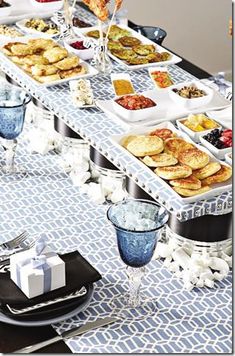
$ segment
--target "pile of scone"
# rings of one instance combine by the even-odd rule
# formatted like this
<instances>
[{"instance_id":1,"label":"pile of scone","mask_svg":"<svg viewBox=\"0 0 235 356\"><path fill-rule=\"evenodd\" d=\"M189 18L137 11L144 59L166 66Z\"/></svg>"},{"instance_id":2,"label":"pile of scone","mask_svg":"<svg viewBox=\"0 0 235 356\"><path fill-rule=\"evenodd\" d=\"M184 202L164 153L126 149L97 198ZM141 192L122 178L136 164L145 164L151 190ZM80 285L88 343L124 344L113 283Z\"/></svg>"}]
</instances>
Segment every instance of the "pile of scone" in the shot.
<instances>
[{"instance_id":1,"label":"pile of scone","mask_svg":"<svg viewBox=\"0 0 235 356\"><path fill-rule=\"evenodd\" d=\"M38 39L29 39L27 43L17 42L12 42L8 43L2 47L2 51L15 63L34 79L41 83L48 83L80 75L86 73L87 69L81 64L79 64L80 60L76 55L69 55L68 51L57 43L50 39L36 38Z\"/></svg>"},{"instance_id":2,"label":"pile of scone","mask_svg":"<svg viewBox=\"0 0 235 356\"><path fill-rule=\"evenodd\" d=\"M183 197L189 197L204 193L212 189L211 185L227 181L232 175L232 170L229 166L220 164L218 161L212 161L209 155L205 152L200 150L191 143L178 136L169 129L157 129L147 135L128 136L121 142L125 148L149 167L154 169L154 172L160 177L168 181L175 191Z\"/></svg>"}]
</instances>

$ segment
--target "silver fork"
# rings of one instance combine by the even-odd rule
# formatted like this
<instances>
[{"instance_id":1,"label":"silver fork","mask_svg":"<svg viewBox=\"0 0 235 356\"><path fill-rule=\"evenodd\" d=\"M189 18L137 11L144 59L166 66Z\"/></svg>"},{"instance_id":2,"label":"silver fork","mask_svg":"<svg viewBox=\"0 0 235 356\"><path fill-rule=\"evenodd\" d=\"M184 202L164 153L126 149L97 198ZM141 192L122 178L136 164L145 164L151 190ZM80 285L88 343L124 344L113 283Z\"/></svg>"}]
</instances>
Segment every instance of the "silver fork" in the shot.
<instances>
[{"instance_id":1,"label":"silver fork","mask_svg":"<svg viewBox=\"0 0 235 356\"><path fill-rule=\"evenodd\" d=\"M17 236L13 239L2 244L0 246L1 247L8 249L11 249L16 247L24 241L25 241L28 236L28 234L25 230L24 232Z\"/></svg>"},{"instance_id":2,"label":"silver fork","mask_svg":"<svg viewBox=\"0 0 235 356\"><path fill-rule=\"evenodd\" d=\"M25 251L31 248L35 245L36 241L37 240L33 240L31 241L26 245L19 248L14 249L13 251L9 253L4 255L0 255L0 265L4 265L6 261L6 265L8 260L9 260L9 257L16 253Z\"/></svg>"}]
</instances>

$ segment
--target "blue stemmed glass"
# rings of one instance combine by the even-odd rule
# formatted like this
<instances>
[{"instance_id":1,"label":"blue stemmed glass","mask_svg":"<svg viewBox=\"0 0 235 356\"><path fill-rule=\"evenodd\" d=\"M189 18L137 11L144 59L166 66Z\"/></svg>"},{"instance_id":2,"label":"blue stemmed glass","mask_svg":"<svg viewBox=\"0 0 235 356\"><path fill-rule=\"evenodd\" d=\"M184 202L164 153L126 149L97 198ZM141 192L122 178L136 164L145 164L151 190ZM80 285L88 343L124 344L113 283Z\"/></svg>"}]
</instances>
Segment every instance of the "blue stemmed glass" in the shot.
<instances>
[{"instance_id":1,"label":"blue stemmed glass","mask_svg":"<svg viewBox=\"0 0 235 356\"><path fill-rule=\"evenodd\" d=\"M166 223L168 219L168 214L165 208L158 204L151 201L138 199L134 200L130 199L114 204L108 209L107 216L115 229L119 253L122 260L127 266L126 270L129 280L129 295L125 296L120 295L111 302L118 313L124 314L125 317L141 317L150 315L156 310L156 304L152 299L141 296L140 291L141 282L145 272L145 266L151 261L161 229Z\"/></svg>"},{"instance_id":2,"label":"blue stemmed glass","mask_svg":"<svg viewBox=\"0 0 235 356\"><path fill-rule=\"evenodd\" d=\"M25 116L26 106L31 100L31 96L27 92L16 86L7 84L1 84L0 91L0 133L1 143L5 150L5 165L2 169L3 173L5 174L14 176L18 174L22 174L23 172L15 166L14 161L17 144L17 137L19 136L23 129L24 120Z\"/></svg>"}]
</instances>

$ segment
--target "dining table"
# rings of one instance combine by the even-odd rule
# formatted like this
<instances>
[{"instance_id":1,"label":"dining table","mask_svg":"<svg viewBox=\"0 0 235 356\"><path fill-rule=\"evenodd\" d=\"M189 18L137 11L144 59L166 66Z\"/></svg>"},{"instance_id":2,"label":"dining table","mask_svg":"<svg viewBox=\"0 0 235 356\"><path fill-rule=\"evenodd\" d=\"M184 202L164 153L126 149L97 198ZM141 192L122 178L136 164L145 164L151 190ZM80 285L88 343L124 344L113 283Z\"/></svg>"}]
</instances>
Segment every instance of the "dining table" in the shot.
<instances>
[{"instance_id":1,"label":"dining table","mask_svg":"<svg viewBox=\"0 0 235 356\"><path fill-rule=\"evenodd\" d=\"M23 133L19 138L16 162L27 168L27 177L18 181L4 178L0 185L0 244L11 239L19 232L26 231L33 239L43 234L47 236L47 241L55 252L62 253L78 250L102 275L102 279L95 283L93 295L85 310L72 317L56 323L31 327L6 323L0 319L0 352L8 353L36 342L42 341L75 327L105 316L111 315L110 300L128 289L125 267L119 255L114 231L106 216L109 204L96 204L81 190L73 184L67 173L62 170L59 163L60 157L54 150L44 155L28 152L27 136L30 129L30 123L26 121ZM230 353L232 349L232 272L221 281L215 283L214 288L195 288L190 291L183 289L183 282L168 270L161 260L153 260L149 263L142 288L147 289L149 296L157 300L158 307L156 313L142 320L118 319L115 323L57 343L39 350L40 353L207 353ZM232 213L232 192L228 191L206 200L185 204L160 182L155 180L145 167L120 149L110 138L114 135L126 133L126 127L97 108L79 109L71 103L68 83L47 87L43 87L33 82L0 52L0 70L28 92L46 108L61 120L119 169L181 221L185 221L208 214L218 215ZM180 63L168 66L168 69L175 83L207 78L211 75L185 59ZM112 98L113 94L109 74L89 78L96 98ZM152 89L153 85L146 69L131 72L131 78L135 88L141 91ZM85 21L95 25L97 19L83 6L77 2L76 13ZM113 72L123 72L123 66L113 62ZM2 162L3 149L0 145L0 165ZM135 25L129 20L130 27Z\"/></svg>"}]
</instances>

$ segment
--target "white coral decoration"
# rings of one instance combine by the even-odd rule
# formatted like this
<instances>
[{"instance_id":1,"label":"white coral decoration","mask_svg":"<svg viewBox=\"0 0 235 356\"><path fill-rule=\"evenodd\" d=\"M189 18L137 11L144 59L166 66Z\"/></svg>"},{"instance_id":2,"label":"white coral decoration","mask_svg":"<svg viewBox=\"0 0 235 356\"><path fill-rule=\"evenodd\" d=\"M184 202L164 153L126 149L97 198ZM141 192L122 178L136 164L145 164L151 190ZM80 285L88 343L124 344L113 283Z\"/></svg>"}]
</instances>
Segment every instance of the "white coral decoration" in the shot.
<instances>
[{"instance_id":1,"label":"white coral decoration","mask_svg":"<svg viewBox=\"0 0 235 356\"><path fill-rule=\"evenodd\" d=\"M181 278L184 284L184 288L190 292L195 287L199 288L203 287L214 288L214 281L220 281L228 275L230 266L232 268L232 256L230 256L224 252L220 252L219 257L215 256L211 256L215 253L210 254L206 252L203 253L195 252L190 253L188 249L178 245L175 239L170 238L168 243L158 242L154 255L155 260L160 258L164 259L163 265L171 271L177 278Z\"/></svg>"}]
</instances>

